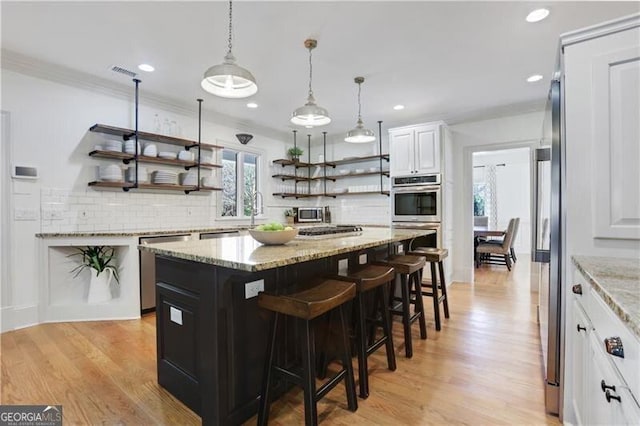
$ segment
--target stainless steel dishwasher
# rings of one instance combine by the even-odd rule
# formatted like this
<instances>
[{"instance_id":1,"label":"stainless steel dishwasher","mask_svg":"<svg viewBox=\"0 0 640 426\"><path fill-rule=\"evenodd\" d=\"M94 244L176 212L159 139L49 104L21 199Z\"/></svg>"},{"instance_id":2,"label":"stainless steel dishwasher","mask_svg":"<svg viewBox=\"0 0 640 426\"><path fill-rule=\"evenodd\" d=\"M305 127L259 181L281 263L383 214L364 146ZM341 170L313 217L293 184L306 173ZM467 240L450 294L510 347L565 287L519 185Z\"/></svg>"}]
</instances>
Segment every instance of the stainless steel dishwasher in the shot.
<instances>
[{"instance_id":1,"label":"stainless steel dishwasher","mask_svg":"<svg viewBox=\"0 0 640 426\"><path fill-rule=\"evenodd\" d=\"M155 279L155 254L144 251L140 251L140 272L141 294L141 313L151 312L155 310L156 302ZM191 234L181 234L177 235L165 235L159 236L141 237L139 241L140 245L169 242L187 241L191 239Z\"/></svg>"},{"instance_id":2,"label":"stainless steel dishwasher","mask_svg":"<svg viewBox=\"0 0 640 426\"><path fill-rule=\"evenodd\" d=\"M223 230L221 231L214 231L210 232L202 233L199 234L199 239L201 240L221 238L240 235L240 234L239 230Z\"/></svg>"}]
</instances>

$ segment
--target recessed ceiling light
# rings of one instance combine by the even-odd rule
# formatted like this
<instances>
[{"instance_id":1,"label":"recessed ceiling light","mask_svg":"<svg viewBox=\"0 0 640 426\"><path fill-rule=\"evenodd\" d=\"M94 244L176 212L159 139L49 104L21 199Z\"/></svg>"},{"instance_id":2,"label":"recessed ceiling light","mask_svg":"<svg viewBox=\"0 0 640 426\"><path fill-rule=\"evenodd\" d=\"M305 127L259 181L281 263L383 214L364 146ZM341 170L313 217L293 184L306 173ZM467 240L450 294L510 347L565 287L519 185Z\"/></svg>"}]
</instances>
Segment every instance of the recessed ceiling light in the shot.
<instances>
[{"instance_id":1,"label":"recessed ceiling light","mask_svg":"<svg viewBox=\"0 0 640 426\"><path fill-rule=\"evenodd\" d=\"M156 69L154 67L148 64L141 64L137 67L141 70L147 72L152 72Z\"/></svg>"},{"instance_id":2,"label":"recessed ceiling light","mask_svg":"<svg viewBox=\"0 0 640 426\"><path fill-rule=\"evenodd\" d=\"M400 105L396 105L392 108L395 110L402 110L406 107L404 105L398 104Z\"/></svg>"},{"instance_id":3,"label":"recessed ceiling light","mask_svg":"<svg viewBox=\"0 0 640 426\"><path fill-rule=\"evenodd\" d=\"M253 108L254 109L258 107L258 104L254 102L250 102L245 105L249 108Z\"/></svg>"},{"instance_id":4,"label":"recessed ceiling light","mask_svg":"<svg viewBox=\"0 0 640 426\"><path fill-rule=\"evenodd\" d=\"M531 23L538 22L544 19L548 16L550 12L549 10L544 8L542 8L534 10L527 15L526 20L526 21Z\"/></svg>"},{"instance_id":5,"label":"recessed ceiling light","mask_svg":"<svg viewBox=\"0 0 640 426\"><path fill-rule=\"evenodd\" d=\"M527 78L527 82L531 83L539 81L543 79L543 76L539 74L534 74Z\"/></svg>"}]
</instances>

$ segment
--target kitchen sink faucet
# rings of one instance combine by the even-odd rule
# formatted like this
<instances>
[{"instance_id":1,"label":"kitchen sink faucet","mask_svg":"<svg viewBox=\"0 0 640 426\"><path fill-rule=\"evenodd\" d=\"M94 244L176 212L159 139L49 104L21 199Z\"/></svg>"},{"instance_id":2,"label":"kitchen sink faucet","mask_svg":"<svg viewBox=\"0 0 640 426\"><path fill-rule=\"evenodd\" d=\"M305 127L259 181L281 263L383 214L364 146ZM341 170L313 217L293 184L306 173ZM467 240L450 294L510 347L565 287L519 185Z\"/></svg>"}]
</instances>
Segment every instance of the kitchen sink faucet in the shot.
<instances>
[{"instance_id":1,"label":"kitchen sink faucet","mask_svg":"<svg viewBox=\"0 0 640 426\"><path fill-rule=\"evenodd\" d=\"M264 212L263 196L259 191L255 191L253 195L252 196L251 215L251 219L250 226L253 228L255 225L255 219L256 211L258 208L258 199L260 200L259 209L258 215L259 214L263 214Z\"/></svg>"}]
</instances>

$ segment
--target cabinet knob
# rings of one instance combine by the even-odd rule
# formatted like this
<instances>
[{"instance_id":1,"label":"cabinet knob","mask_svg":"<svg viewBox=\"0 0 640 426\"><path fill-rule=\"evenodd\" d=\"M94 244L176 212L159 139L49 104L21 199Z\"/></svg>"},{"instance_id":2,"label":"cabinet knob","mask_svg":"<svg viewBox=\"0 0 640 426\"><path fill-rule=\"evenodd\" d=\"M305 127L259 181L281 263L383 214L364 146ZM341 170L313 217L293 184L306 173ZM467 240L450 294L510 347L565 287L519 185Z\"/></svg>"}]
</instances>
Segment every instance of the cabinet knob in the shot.
<instances>
[{"instance_id":1,"label":"cabinet knob","mask_svg":"<svg viewBox=\"0 0 640 426\"><path fill-rule=\"evenodd\" d=\"M579 333L581 331L585 331L586 333L586 327L584 327L579 324L577 324L577 332Z\"/></svg>"},{"instance_id":2,"label":"cabinet knob","mask_svg":"<svg viewBox=\"0 0 640 426\"><path fill-rule=\"evenodd\" d=\"M581 284L577 284L572 286L572 291L575 295L576 294L582 295L582 286Z\"/></svg>"},{"instance_id":3,"label":"cabinet knob","mask_svg":"<svg viewBox=\"0 0 640 426\"><path fill-rule=\"evenodd\" d=\"M602 380L601 381L601 388L603 392L607 391L609 389L615 392L616 390L616 389L615 385L607 385L604 379Z\"/></svg>"},{"instance_id":4,"label":"cabinet knob","mask_svg":"<svg viewBox=\"0 0 640 426\"><path fill-rule=\"evenodd\" d=\"M616 336L617 337L609 337L604 339L605 346L606 352L612 355L617 357L624 358L624 350L621 338Z\"/></svg>"},{"instance_id":5,"label":"cabinet knob","mask_svg":"<svg viewBox=\"0 0 640 426\"><path fill-rule=\"evenodd\" d=\"M609 390L607 390L605 394L606 399L608 403L611 403L611 400L615 400L619 402L620 403L621 401L621 397L616 395L611 394Z\"/></svg>"}]
</instances>

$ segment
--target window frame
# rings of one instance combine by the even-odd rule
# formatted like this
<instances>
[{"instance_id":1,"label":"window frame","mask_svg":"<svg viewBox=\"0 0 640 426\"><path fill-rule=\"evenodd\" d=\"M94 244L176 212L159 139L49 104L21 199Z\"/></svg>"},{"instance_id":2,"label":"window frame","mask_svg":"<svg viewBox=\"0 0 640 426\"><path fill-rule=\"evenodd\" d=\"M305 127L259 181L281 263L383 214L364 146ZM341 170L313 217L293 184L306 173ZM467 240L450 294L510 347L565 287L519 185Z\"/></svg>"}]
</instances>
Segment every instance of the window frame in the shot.
<instances>
[{"instance_id":1,"label":"window frame","mask_svg":"<svg viewBox=\"0 0 640 426\"><path fill-rule=\"evenodd\" d=\"M226 146L220 152L220 165L223 161L224 151L234 151L237 155L236 160L237 164L236 173L236 213L243 213L242 215L226 216L222 216L223 202L223 191L219 191L217 199L216 214L216 220L250 220L250 216L244 216L244 167L240 166L244 163L244 155L248 154L256 156L256 189L263 195L263 163L265 154L263 150L251 149L244 146L240 147L230 146ZM224 178L224 171L220 168L221 186L223 186ZM263 218L265 214L257 214L255 218Z\"/></svg>"}]
</instances>

